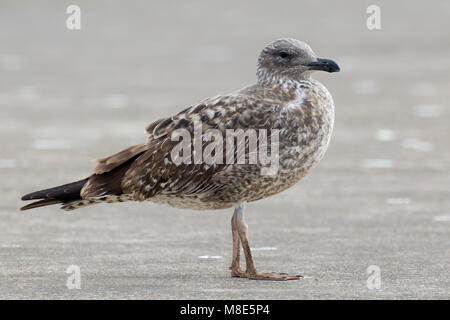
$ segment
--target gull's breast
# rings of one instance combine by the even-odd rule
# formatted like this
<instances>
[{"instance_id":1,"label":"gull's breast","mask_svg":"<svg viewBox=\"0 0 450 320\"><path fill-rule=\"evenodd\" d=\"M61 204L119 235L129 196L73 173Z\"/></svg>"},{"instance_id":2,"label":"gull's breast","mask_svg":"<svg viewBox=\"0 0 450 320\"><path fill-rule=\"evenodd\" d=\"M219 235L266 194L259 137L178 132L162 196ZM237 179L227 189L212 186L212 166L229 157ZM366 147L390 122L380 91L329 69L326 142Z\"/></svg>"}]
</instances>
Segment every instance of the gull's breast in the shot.
<instances>
[{"instance_id":1,"label":"gull's breast","mask_svg":"<svg viewBox=\"0 0 450 320\"><path fill-rule=\"evenodd\" d=\"M280 145L284 147L280 151L280 160L281 166L289 170L297 170L302 177L312 167L322 159L327 149L332 133L334 121L334 106L332 98L329 92L323 85L316 81L312 80L308 81L300 82L299 86L296 91L295 98L286 104L282 116L284 122L282 131L280 133Z\"/></svg>"}]
</instances>

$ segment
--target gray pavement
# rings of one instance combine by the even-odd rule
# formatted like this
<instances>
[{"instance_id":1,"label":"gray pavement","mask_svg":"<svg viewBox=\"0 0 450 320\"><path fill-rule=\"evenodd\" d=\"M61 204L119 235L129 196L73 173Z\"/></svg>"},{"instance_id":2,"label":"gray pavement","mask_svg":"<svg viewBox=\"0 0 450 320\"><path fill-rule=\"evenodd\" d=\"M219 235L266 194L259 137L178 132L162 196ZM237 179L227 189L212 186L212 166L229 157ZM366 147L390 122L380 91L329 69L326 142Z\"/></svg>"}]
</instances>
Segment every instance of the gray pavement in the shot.
<instances>
[{"instance_id":1,"label":"gray pavement","mask_svg":"<svg viewBox=\"0 0 450 320\"><path fill-rule=\"evenodd\" d=\"M5 299L343 299L449 299L450 224L450 90L450 3L442 1L412 2L390 1L287 1L154 3L146 1L80 1L83 29L69 32L65 26L67 1L4 1L0 2L0 262L0 298ZM246 219L249 225L249 236L258 269L299 273L308 277L292 282L264 282L230 278L228 268L231 256L230 210L195 212L149 203L129 203L94 206L68 214L52 206L24 213L19 212L21 194L86 177L95 165L89 161L145 141L144 127L152 121L171 114L208 96L230 92L254 81L256 53L268 42L280 37L294 37L308 42L319 55L339 62L342 73L317 75L333 95L336 107L336 125L330 147L322 163L300 183L279 195L248 205ZM381 7L382 30L370 31L366 28L366 7L375 2ZM68 290L66 269L72 264L81 267L81 289ZM370 290L367 285L367 268L373 264L380 268L381 288Z\"/></svg>"}]
</instances>

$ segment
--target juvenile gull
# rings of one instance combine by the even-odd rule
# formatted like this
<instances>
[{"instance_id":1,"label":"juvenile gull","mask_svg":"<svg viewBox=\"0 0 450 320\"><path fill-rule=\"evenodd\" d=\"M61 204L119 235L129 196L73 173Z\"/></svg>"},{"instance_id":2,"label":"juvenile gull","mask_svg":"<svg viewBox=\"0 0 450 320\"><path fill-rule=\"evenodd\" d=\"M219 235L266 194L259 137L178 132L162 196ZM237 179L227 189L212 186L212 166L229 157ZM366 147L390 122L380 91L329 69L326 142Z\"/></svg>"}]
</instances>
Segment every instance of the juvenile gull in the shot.
<instances>
[{"instance_id":1,"label":"juvenile gull","mask_svg":"<svg viewBox=\"0 0 450 320\"><path fill-rule=\"evenodd\" d=\"M244 209L246 203L276 194L294 185L323 157L330 140L334 119L334 107L331 95L321 83L311 78L312 72L318 70L333 72L339 71L338 65L332 60L318 58L306 43L293 39L279 39L267 45L259 54L257 70L257 83L230 94L206 99L170 117L152 123L146 128L149 135L147 143L129 147L114 155L99 160L93 174L86 179L25 195L22 200L41 200L22 207L23 210L54 204L62 204L62 209L71 210L92 204L104 202L142 201L147 200L171 205L176 207L202 210L235 207L231 223L233 245L231 271L233 277L267 280L292 280L300 277L281 273L262 273L257 271L254 265L247 236L248 227L244 219ZM262 174L268 165L247 163L242 164L217 161L211 165L203 163L176 164L171 157L171 150L179 143L171 138L176 129L186 129L190 133L194 132L195 123L202 121L202 130L217 129L225 136L227 129L253 129L279 132L279 168L273 175ZM240 268L240 245L245 255L246 271Z\"/></svg>"}]
</instances>

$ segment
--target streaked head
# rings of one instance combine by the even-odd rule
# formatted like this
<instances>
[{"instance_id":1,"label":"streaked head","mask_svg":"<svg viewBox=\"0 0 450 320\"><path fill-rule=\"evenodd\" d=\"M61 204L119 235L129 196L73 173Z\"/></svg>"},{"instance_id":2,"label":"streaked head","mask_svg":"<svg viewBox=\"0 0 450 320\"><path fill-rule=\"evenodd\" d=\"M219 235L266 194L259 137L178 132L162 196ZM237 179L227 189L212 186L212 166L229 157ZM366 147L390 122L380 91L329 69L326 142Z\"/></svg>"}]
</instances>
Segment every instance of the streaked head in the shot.
<instances>
[{"instance_id":1,"label":"streaked head","mask_svg":"<svg viewBox=\"0 0 450 320\"><path fill-rule=\"evenodd\" d=\"M318 58L311 48L304 42L294 39L289 39L285 38L276 40L268 44L261 52L258 59L258 72L257 70L258 81L263 81L272 78L282 78L294 80L298 80L308 78L313 71L317 71L336 72L340 71L339 66L332 60L328 59Z\"/></svg>"}]
</instances>

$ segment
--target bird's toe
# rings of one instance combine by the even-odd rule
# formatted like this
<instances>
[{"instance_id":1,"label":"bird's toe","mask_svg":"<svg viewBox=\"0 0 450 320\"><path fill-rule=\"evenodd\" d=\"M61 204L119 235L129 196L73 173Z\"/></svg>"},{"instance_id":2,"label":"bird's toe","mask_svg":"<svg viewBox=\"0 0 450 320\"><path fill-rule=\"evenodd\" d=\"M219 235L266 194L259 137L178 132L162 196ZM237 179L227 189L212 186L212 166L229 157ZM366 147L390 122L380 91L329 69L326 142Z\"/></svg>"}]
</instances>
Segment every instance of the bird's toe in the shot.
<instances>
[{"instance_id":1,"label":"bird's toe","mask_svg":"<svg viewBox=\"0 0 450 320\"><path fill-rule=\"evenodd\" d=\"M303 277L299 275L291 275L284 273L275 273L277 272L264 273L257 272L257 273L248 275L248 278L252 280L266 280L279 281L294 280L298 280Z\"/></svg>"},{"instance_id":2,"label":"bird's toe","mask_svg":"<svg viewBox=\"0 0 450 320\"><path fill-rule=\"evenodd\" d=\"M231 269L231 275L232 277L236 277L247 278L247 275L246 274L242 269L238 268L233 268L235 269Z\"/></svg>"}]
</instances>

